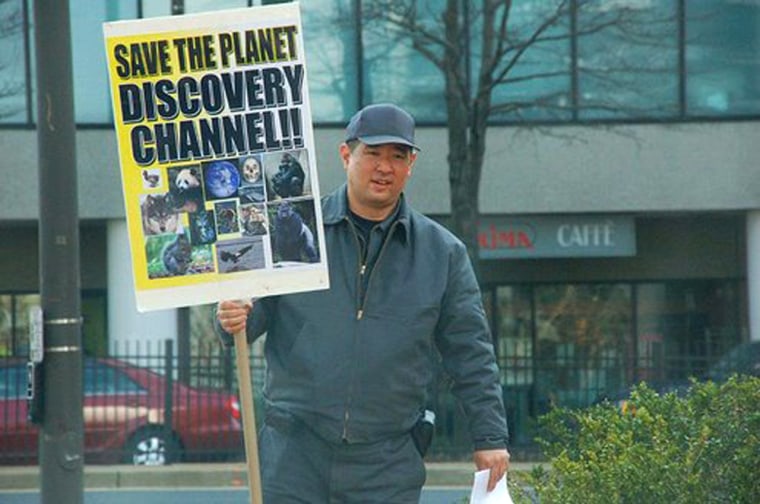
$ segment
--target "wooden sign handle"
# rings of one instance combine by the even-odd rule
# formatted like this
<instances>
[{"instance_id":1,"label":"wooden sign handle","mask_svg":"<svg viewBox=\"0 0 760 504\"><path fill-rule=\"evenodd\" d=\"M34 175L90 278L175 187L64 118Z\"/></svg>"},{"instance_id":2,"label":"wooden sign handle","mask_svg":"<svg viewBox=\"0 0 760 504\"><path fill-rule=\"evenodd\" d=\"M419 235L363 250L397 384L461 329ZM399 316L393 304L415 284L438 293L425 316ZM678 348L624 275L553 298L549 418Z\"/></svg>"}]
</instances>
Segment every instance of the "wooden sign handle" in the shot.
<instances>
[{"instance_id":1,"label":"wooden sign handle","mask_svg":"<svg viewBox=\"0 0 760 504\"><path fill-rule=\"evenodd\" d=\"M234 334L237 370L241 410L243 422L243 430L248 476L250 499L250 504L263 504L257 440L257 430L256 426L248 345L245 330Z\"/></svg>"}]
</instances>

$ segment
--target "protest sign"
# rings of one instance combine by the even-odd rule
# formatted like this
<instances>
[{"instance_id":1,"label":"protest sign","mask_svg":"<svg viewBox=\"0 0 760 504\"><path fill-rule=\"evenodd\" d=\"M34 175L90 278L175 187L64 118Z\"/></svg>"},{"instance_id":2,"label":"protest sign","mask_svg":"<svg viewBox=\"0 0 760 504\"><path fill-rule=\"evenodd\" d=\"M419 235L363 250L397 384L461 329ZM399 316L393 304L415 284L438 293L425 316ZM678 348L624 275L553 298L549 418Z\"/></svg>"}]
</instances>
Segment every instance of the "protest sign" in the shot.
<instances>
[{"instance_id":1,"label":"protest sign","mask_svg":"<svg viewBox=\"0 0 760 504\"><path fill-rule=\"evenodd\" d=\"M195 305L218 301L329 288L300 14L297 2L284 4L189 15L104 23L104 31L137 306L140 311Z\"/></svg>"}]
</instances>

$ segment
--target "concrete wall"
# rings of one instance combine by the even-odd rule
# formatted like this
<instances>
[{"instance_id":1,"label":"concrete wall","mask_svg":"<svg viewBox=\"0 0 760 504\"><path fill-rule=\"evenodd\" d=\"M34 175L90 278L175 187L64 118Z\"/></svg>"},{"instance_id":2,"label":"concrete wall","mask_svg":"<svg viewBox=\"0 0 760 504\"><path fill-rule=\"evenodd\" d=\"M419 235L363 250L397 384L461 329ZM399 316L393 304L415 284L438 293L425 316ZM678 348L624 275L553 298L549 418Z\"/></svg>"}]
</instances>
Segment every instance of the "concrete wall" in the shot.
<instances>
[{"instance_id":1,"label":"concrete wall","mask_svg":"<svg viewBox=\"0 0 760 504\"><path fill-rule=\"evenodd\" d=\"M755 122L735 122L605 127L491 128L488 133L488 145L481 192L481 212L517 214L595 212L655 212L760 209L760 130ZM124 213L115 134L111 129L86 129L77 132L78 187L81 219L123 218ZM0 169L4 175L0 188L0 221L36 219L38 211L36 131L5 129L0 136ZM411 200L422 211L433 214L449 214L446 137L444 129L421 127L417 138L423 150L407 192ZM337 153L337 146L342 138L342 128L320 129L315 132L321 189L323 194L345 180Z\"/></svg>"},{"instance_id":2,"label":"concrete wall","mask_svg":"<svg viewBox=\"0 0 760 504\"><path fill-rule=\"evenodd\" d=\"M40 287L39 280L39 258L38 229L35 221L7 226L0 223L0 291L23 292L38 292ZM104 224L87 223L80 227L80 266L81 288L86 289L106 289L107 271L106 255L107 251L106 228Z\"/></svg>"}]
</instances>

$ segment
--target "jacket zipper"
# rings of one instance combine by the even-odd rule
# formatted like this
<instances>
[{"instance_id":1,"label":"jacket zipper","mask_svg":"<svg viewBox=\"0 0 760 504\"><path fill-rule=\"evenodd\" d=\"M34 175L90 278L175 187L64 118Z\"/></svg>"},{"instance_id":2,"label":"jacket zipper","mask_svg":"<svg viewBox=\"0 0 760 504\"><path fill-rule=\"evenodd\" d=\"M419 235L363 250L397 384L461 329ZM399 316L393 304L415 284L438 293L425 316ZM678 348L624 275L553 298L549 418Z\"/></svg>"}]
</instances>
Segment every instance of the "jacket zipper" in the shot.
<instances>
[{"instance_id":1,"label":"jacket zipper","mask_svg":"<svg viewBox=\"0 0 760 504\"><path fill-rule=\"evenodd\" d=\"M367 287L362 296L358 319L360 319L363 314L363 308L366 304L366 302L370 289L371 280L377 267L388 244L398 222L394 221L389 228L382 245L380 251L379 251L372 270L369 274L370 275L367 281ZM366 269L366 263L362 265L360 274L364 276Z\"/></svg>"},{"instance_id":2,"label":"jacket zipper","mask_svg":"<svg viewBox=\"0 0 760 504\"><path fill-rule=\"evenodd\" d=\"M357 291L359 294L358 302L359 306L357 313L357 320L361 320L363 315L362 304L362 294L361 290L363 285L362 278L366 270L366 265L363 260L361 244L354 225L347 216L345 218L347 224L351 230L355 240L357 248L358 261L361 265L358 278ZM348 442L348 424L350 417L350 407L352 402L354 379L353 376L348 385L348 392L345 404L343 429L341 436L343 442ZM355 375L355 362L351 373ZM354 340L358 337L355 329Z\"/></svg>"},{"instance_id":3,"label":"jacket zipper","mask_svg":"<svg viewBox=\"0 0 760 504\"><path fill-rule=\"evenodd\" d=\"M356 320L361 320L363 313L363 298L364 294L363 289L363 276L366 271L366 258L362 256L362 245L354 225L347 216L345 219L353 234L355 241L357 252L358 261L360 265L359 274L356 285L358 296L357 302L358 306Z\"/></svg>"},{"instance_id":4,"label":"jacket zipper","mask_svg":"<svg viewBox=\"0 0 760 504\"><path fill-rule=\"evenodd\" d=\"M357 246L360 266L358 282L359 300L359 306L356 317L357 322L363 318L364 310L363 308L366 304L366 299L370 289L370 285L373 274L388 244L398 222L392 223L386 235L380 250L375 261L375 266L370 273L367 283L366 290L363 290L363 278L366 273L367 268L366 257L362 257L362 249L360 241L353 224L347 217L348 224L352 230ZM353 378L349 384L348 394L344 414L344 421L342 435L342 440L348 443L348 422L350 418L350 406L352 402L353 382Z\"/></svg>"},{"instance_id":5,"label":"jacket zipper","mask_svg":"<svg viewBox=\"0 0 760 504\"><path fill-rule=\"evenodd\" d=\"M357 320L361 320L363 316L363 308L364 302L363 304L364 295L366 295L366 292L361 292L359 298L359 307L357 313ZM361 267L359 273L359 288L363 290L364 281L363 283L363 278L366 272L367 266L365 262Z\"/></svg>"}]
</instances>

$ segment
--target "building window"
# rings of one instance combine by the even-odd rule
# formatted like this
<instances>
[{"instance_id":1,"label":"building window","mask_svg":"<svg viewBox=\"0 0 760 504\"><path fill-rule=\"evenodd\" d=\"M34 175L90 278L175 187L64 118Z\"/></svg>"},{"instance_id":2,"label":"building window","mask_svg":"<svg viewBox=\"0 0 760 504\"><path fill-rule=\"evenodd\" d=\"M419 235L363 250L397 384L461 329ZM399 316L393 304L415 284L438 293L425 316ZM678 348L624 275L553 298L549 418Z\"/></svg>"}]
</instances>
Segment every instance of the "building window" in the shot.
<instances>
[{"instance_id":1,"label":"building window","mask_svg":"<svg viewBox=\"0 0 760 504\"><path fill-rule=\"evenodd\" d=\"M535 349L537 373L537 401L543 409L551 405L578 407L590 405L610 390L617 390L626 384L627 369L632 365L631 356L633 351L632 288L627 284L563 284L559 285L536 286L535 291L536 315L536 338Z\"/></svg>"},{"instance_id":2,"label":"building window","mask_svg":"<svg viewBox=\"0 0 760 504\"><path fill-rule=\"evenodd\" d=\"M29 308L41 306L41 298L39 294L0 294L0 357L17 356L29 356ZM82 291L81 310L83 320L82 331L82 343L85 354L102 356L107 354L106 305L105 291Z\"/></svg>"},{"instance_id":3,"label":"building window","mask_svg":"<svg viewBox=\"0 0 760 504\"><path fill-rule=\"evenodd\" d=\"M496 316L496 351L500 371L506 412L512 442L518 444L530 444L531 438L528 427L530 423L532 391L535 381L534 352L534 331L532 301L532 289L527 286L500 286L495 289L497 311Z\"/></svg>"},{"instance_id":4,"label":"building window","mask_svg":"<svg viewBox=\"0 0 760 504\"><path fill-rule=\"evenodd\" d=\"M512 3L508 28L510 49L506 57L507 61L523 49L522 45L531 39L536 33L540 32L538 39L530 43L519 58L518 62L506 76L506 83L494 87L493 102L496 107L491 120L571 120L571 61L569 15L561 0L549 0L540 2L521 0ZM472 35L475 45L474 54L478 54L479 38L477 28ZM473 78L478 74L478 62L474 61ZM547 29L540 28L552 20Z\"/></svg>"},{"instance_id":5,"label":"building window","mask_svg":"<svg viewBox=\"0 0 760 504\"><path fill-rule=\"evenodd\" d=\"M492 324L512 440L519 444L529 444L533 437L532 419L546 412L552 407L586 407L606 397L612 397L641 380L655 384L684 383L691 377L705 377L708 369L747 339L746 332L747 309L743 283L735 280L690 280L639 283L561 284L505 285L493 288Z\"/></svg>"},{"instance_id":6,"label":"building window","mask_svg":"<svg viewBox=\"0 0 760 504\"><path fill-rule=\"evenodd\" d=\"M102 23L112 20L130 18L136 14L133 3L119 2L120 7L115 7L109 2L81 2L71 1L69 7L72 27L71 35L75 117L77 123L101 124L110 122L113 118L105 50L103 39ZM127 5L132 7L131 12Z\"/></svg>"},{"instance_id":7,"label":"building window","mask_svg":"<svg viewBox=\"0 0 760 504\"><path fill-rule=\"evenodd\" d=\"M185 13L196 13L227 9L245 8L249 5L249 0L183 0ZM143 0L143 5L155 3L154 1L147 1Z\"/></svg>"},{"instance_id":8,"label":"building window","mask_svg":"<svg viewBox=\"0 0 760 504\"><path fill-rule=\"evenodd\" d=\"M496 289L498 336L496 351L500 364L503 386L524 386L533 384L533 319L531 293L531 289L527 287L509 286L501 286Z\"/></svg>"},{"instance_id":9,"label":"building window","mask_svg":"<svg viewBox=\"0 0 760 504\"><path fill-rule=\"evenodd\" d=\"M40 296L36 294L20 295L0 295L0 356L29 356L29 309L40 305Z\"/></svg>"},{"instance_id":10,"label":"building window","mask_svg":"<svg viewBox=\"0 0 760 504\"><path fill-rule=\"evenodd\" d=\"M345 122L359 107L358 63L359 55L357 42L359 29L356 20L353 0L316 0L301 3L304 44L309 75L308 80L312 119L316 122Z\"/></svg>"},{"instance_id":11,"label":"building window","mask_svg":"<svg viewBox=\"0 0 760 504\"><path fill-rule=\"evenodd\" d=\"M734 0L723 0L710 2L686 1L686 22L687 110L689 115L744 115L760 113L760 60L758 56L760 49L760 3Z\"/></svg>"},{"instance_id":12,"label":"building window","mask_svg":"<svg viewBox=\"0 0 760 504\"><path fill-rule=\"evenodd\" d=\"M714 280L712 281L653 283L640 284L637 288L638 301L636 309L637 329L637 360L635 381L644 380L662 383L677 380L685 381L691 376L702 377L710 364L741 342L740 318L739 309L741 302L737 282Z\"/></svg>"},{"instance_id":13,"label":"building window","mask_svg":"<svg viewBox=\"0 0 760 504\"><path fill-rule=\"evenodd\" d=\"M760 3L743 1L630 0L569 2L558 0L515 0L510 3L508 59L519 51L541 25L552 19L537 41L533 40L504 77L506 82L493 88L491 122L509 122L683 118L683 109L691 117L731 118L760 115L760 60L756 58L760 45ZM315 0L301 3L312 120L316 123L344 123L360 105L391 100L409 109L422 124L446 122L444 73L413 47L409 34L365 16L374 4L366 0ZM112 110L102 37L102 22L171 15L173 5L186 14L277 3L283 0L142 0L119 2L73 0L70 5L75 118L78 124L111 124ZM5 0L0 5L0 124L27 124L36 120L34 32L31 0ZM482 21L476 9L470 9L463 24L470 30L462 42L470 82L462 84L473 88L479 72ZM440 18L445 1L419 2L415 21L440 34Z\"/></svg>"},{"instance_id":14,"label":"building window","mask_svg":"<svg viewBox=\"0 0 760 504\"><path fill-rule=\"evenodd\" d=\"M362 98L364 104L383 102L393 102L401 104L420 121L443 121L446 117L444 90L444 81L442 73L435 65L414 48L408 33L380 20L365 20L362 34L363 50L363 79ZM434 24L441 13L444 2L431 2L420 5L415 22L425 25L429 20Z\"/></svg>"},{"instance_id":15,"label":"building window","mask_svg":"<svg viewBox=\"0 0 760 504\"><path fill-rule=\"evenodd\" d=\"M24 22L23 1L12 1L0 2L0 123L23 123L27 121L26 53L24 45L25 29Z\"/></svg>"},{"instance_id":16,"label":"building window","mask_svg":"<svg viewBox=\"0 0 760 504\"><path fill-rule=\"evenodd\" d=\"M579 9L577 26L578 40L578 53L577 57L579 117L591 119L614 118L674 117L679 114L678 84L679 80L678 51L678 26L675 1L623 0L615 2L587 2Z\"/></svg>"}]
</instances>

